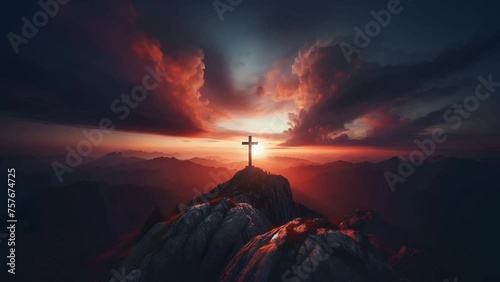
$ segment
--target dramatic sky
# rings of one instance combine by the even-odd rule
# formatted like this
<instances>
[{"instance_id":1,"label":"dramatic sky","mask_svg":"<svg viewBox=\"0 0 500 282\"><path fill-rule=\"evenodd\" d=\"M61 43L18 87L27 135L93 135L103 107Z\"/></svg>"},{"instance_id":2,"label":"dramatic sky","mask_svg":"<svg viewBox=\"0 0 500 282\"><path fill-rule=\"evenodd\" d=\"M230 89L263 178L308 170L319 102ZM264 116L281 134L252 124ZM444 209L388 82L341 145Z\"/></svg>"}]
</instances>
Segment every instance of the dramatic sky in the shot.
<instances>
[{"instance_id":1,"label":"dramatic sky","mask_svg":"<svg viewBox=\"0 0 500 282\"><path fill-rule=\"evenodd\" d=\"M95 148L95 152L120 149L190 153L195 155L228 154L244 155L246 149L239 142L253 134L269 155L295 155L307 151L312 155L348 156L356 154L393 155L402 150L415 150L414 140L429 138L435 128L443 129L449 138L438 149L445 152L491 155L499 152L500 87L457 121L458 113L444 114L475 92L480 82L478 76L500 82L500 22L498 18L498 4L494 1L459 1L401 0L389 22L368 42L355 37L357 28L363 30L374 17L369 11L387 10L389 1L290 1L246 0L220 15L210 0L154 1L85 1L73 0L59 7L59 11L25 43L20 43L16 55L8 37L9 32L22 36L23 16L32 21L34 14L41 9L36 1L11 1L2 8L2 99L0 104L1 150L5 152L58 153L86 138L81 131L95 129L103 119L111 120L116 130L104 135L104 142ZM126 104L122 99L143 84L145 79L151 84L157 81L149 75L152 69L165 74L143 100ZM342 50L357 43L366 43L347 59ZM229 2L221 0L220 9Z\"/></svg>"}]
</instances>

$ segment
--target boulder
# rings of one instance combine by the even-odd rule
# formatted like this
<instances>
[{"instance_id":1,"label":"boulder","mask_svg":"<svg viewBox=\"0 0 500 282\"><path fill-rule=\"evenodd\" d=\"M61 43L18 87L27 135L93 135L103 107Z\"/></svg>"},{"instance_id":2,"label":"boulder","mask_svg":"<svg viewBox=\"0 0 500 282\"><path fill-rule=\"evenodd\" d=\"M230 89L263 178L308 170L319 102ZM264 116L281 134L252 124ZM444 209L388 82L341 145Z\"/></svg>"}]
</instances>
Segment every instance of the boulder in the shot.
<instances>
[{"instance_id":1,"label":"boulder","mask_svg":"<svg viewBox=\"0 0 500 282\"><path fill-rule=\"evenodd\" d=\"M371 282L382 281L387 282L399 280L395 273L382 257L378 256L367 244L359 242L360 236L356 230L345 230L341 231L333 225L322 219L306 220L299 218L253 239L240 250L227 266L221 281L227 282L234 281L291 281L295 282L304 281L348 281L352 282L361 281Z\"/></svg>"},{"instance_id":2,"label":"boulder","mask_svg":"<svg viewBox=\"0 0 500 282\"><path fill-rule=\"evenodd\" d=\"M129 256L120 269L124 269L128 272L134 272L133 281L139 282L154 281L216 281L227 263L238 251L245 244L252 238L269 230L270 226L268 221L262 213L248 204L236 202L226 197L212 202L193 206L185 213L168 222L163 222L156 225L148 232Z\"/></svg>"}]
</instances>

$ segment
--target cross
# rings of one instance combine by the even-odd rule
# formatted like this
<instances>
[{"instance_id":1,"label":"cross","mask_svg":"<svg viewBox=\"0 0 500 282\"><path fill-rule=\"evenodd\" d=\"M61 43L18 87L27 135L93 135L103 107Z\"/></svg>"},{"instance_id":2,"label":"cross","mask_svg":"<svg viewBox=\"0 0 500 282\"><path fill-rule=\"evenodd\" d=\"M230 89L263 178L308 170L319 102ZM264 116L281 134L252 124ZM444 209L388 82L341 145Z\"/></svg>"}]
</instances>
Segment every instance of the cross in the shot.
<instances>
[{"instance_id":1,"label":"cross","mask_svg":"<svg viewBox=\"0 0 500 282\"><path fill-rule=\"evenodd\" d=\"M242 145L248 145L248 157L249 165L247 166L251 167L252 165L252 145L258 145L258 142L252 142L252 136L248 136L248 141L246 142L242 142Z\"/></svg>"}]
</instances>

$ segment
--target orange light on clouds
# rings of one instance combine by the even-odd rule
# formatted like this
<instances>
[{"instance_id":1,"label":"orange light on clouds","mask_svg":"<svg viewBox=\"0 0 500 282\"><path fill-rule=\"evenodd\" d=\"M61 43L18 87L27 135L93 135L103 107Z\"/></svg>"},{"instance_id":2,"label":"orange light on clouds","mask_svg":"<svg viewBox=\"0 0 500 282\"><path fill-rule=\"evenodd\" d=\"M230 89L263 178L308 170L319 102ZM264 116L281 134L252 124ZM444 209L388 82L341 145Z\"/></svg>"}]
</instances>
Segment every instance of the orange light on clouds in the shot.
<instances>
[{"instance_id":1,"label":"orange light on clouds","mask_svg":"<svg viewBox=\"0 0 500 282\"><path fill-rule=\"evenodd\" d=\"M275 156L301 158L321 163L337 160L356 161L377 161L386 159L393 156L404 154L405 150L382 148L359 147L347 146L319 146L285 147L279 145L285 140L286 136L280 138L273 136L269 138L265 135L261 135L244 132L237 135L233 132L206 137L178 137L153 134L119 131L105 134L102 143L94 147L92 154L95 157L114 151L133 150L148 152L161 152L169 154L178 153L184 158L217 156L234 161L246 161L248 146L242 146L241 142L246 140L248 135L253 135L254 140L260 144L253 147L253 155L257 158L263 158ZM20 123L26 128L30 128L29 131L19 131L11 130L11 134L4 140L8 144L14 144L30 148L38 148L44 152L64 152L66 146L74 146L86 137L81 132L86 127L81 127L24 121ZM29 138L24 137L29 134ZM24 140L21 144L20 140Z\"/></svg>"},{"instance_id":2,"label":"orange light on clouds","mask_svg":"<svg viewBox=\"0 0 500 282\"><path fill-rule=\"evenodd\" d=\"M269 114L258 116L238 116L231 119L222 121L218 123L221 128L232 131L243 131L250 132L255 135L266 134L281 134L289 128L287 115L285 112L274 112Z\"/></svg>"}]
</instances>

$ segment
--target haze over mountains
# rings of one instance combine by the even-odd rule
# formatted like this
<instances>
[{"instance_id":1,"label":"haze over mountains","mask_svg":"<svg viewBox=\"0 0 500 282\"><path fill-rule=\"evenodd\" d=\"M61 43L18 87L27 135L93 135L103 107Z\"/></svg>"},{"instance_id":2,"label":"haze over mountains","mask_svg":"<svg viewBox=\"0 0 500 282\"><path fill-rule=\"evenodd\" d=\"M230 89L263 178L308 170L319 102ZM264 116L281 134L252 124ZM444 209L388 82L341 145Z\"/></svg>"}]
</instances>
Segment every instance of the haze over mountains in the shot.
<instances>
[{"instance_id":1,"label":"haze over mountains","mask_svg":"<svg viewBox=\"0 0 500 282\"><path fill-rule=\"evenodd\" d=\"M20 248L20 262L32 265L40 277L54 281L103 281L101 277L108 277L112 268L117 268L146 230L156 223L167 219L178 211L180 206L208 193L219 184L230 180L239 169L231 167L234 163L202 158L184 160L168 157L145 159L114 152L94 160L90 160L66 176L63 183L56 183L49 163L42 159L28 158L15 158L15 164L25 169L19 171L19 179L25 189L19 191L19 215L23 220L19 227L20 240L25 242ZM397 171L398 159L394 158L378 163L353 163L340 161L318 165L306 160L282 157L256 161L256 166L270 166L263 170L288 178L294 200L339 226L345 216L360 208L372 210L385 221L401 229L398 233L406 244L430 252L440 260L441 271L449 275L458 275L475 280L490 277L498 277L496 250L500 247L494 233L479 231L496 221L496 200L500 199L499 184L500 161L495 159L479 160L448 158L432 158L415 170L414 174L392 192L385 182L384 171ZM269 204L268 216L279 208ZM374 231L387 233L388 225ZM92 266L93 272L81 271ZM399 251L401 244L393 249L393 253ZM43 260L39 254L48 254ZM262 206L252 202L258 209ZM382 234L381 238L391 238Z\"/></svg>"}]
</instances>

